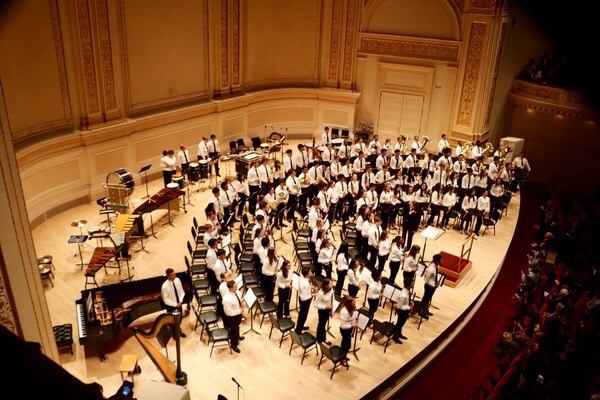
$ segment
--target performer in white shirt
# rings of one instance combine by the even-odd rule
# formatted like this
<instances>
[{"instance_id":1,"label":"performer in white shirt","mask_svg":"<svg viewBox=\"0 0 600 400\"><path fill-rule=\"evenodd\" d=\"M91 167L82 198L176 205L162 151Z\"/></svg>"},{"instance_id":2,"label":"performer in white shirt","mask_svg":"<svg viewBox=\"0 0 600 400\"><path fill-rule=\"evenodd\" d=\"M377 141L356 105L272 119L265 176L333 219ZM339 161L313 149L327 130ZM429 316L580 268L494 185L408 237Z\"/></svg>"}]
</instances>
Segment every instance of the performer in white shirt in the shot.
<instances>
[{"instance_id":1,"label":"performer in white shirt","mask_svg":"<svg viewBox=\"0 0 600 400\"><path fill-rule=\"evenodd\" d=\"M318 310L318 323L316 332L317 342L324 343L329 346L332 344L326 338L326 332L327 322L333 312L333 298L334 300L333 281L327 278L322 281L321 287L316 296L314 305Z\"/></svg>"},{"instance_id":2,"label":"performer in white shirt","mask_svg":"<svg viewBox=\"0 0 600 400\"><path fill-rule=\"evenodd\" d=\"M299 180L296 176L296 171L293 169L289 171L288 176L285 182L286 187L289 194L289 204L288 208L287 217L288 222L295 218L295 211L298 204L299 198L301 194L300 184Z\"/></svg>"},{"instance_id":3,"label":"performer in white shirt","mask_svg":"<svg viewBox=\"0 0 600 400\"><path fill-rule=\"evenodd\" d=\"M198 162L203 160L207 161L209 157L208 152L209 154L207 142L208 144L208 138L207 136L203 136L198 145L198 150L197 154L198 158Z\"/></svg>"},{"instance_id":4,"label":"performer in white shirt","mask_svg":"<svg viewBox=\"0 0 600 400\"><path fill-rule=\"evenodd\" d=\"M490 201L489 194L488 190L484 190L483 194L477 200L477 208L480 212L477 217L476 225L474 231L475 231L475 235L479 236L479 231L485 217L489 215L490 209Z\"/></svg>"},{"instance_id":5,"label":"performer in white shirt","mask_svg":"<svg viewBox=\"0 0 600 400\"><path fill-rule=\"evenodd\" d=\"M295 328L295 331L299 336L303 331L309 329L305 325L308 315L310 309L310 305L313 297L312 286L311 282L313 275L311 267L305 266L302 269L298 285L299 310Z\"/></svg>"},{"instance_id":6,"label":"performer in white shirt","mask_svg":"<svg viewBox=\"0 0 600 400\"><path fill-rule=\"evenodd\" d=\"M376 183L375 176L372 172L372 168L370 164L367 164L365 168L365 172L363 174L361 178L361 186L365 191L369 190L371 182L372 183Z\"/></svg>"},{"instance_id":7,"label":"performer in white shirt","mask_svg":"<svg viewBox=\"0 0 600 400\"><path fill-rule=\"evenodd\" d=\"M461 205L462 215L460 226L460 233L463 234L468 230L471 223L472 215L468 211L477 208L477 198L475 194L475 189L470 189L468 195L464 196L463 200Z\"/></svg>"},{"instance_id":8,"label":"performer in white shirt","mask_svg":"<svg viewBox=\"0 0 600 400\"><path fill-rule=\"evenodd\" d=\"M407 340L407 337L402 334L402 329L408 319L410 315L411 308L410 293L410 288L405 286L402 290L398 291L396 296L394 300L396 307L397 320L395 326L395 331L393 339L396 343L402 343L401 339Z\"/></svg>"},{"instance_id":9,"label":"performer in white shirt","mask_svg":"<svg viewBox=\"0 0 600 400\"><path fill-rule=\"evenodd\" d=\"M177 154L177 165L180 170L182 176L186 175L187 174L190 162L190 158L189 153L185 144L181 144L179 152Z\"/></svg>"},{"instance_id":10,"label":"performer in white shirt","mask_svg":"<svg viewBox=\"0 0 600 400\"><path fill-rule=\"evenodd\" d=\"M277 287L278 293L277 318L288 317L290 316L290 300L292 285L292 278L293 274L290 268L290 264L288 260L283 260L282 264L279 270L276 274L275 285Z\"/></svg>"},{"instance_id":11,"label":"performer in white shirt","mask_svg":"<svg viewBox=\"0 0 600 400\"><path fill-rule=\"evenodd\" d=\"M455 153L454 151L455 157L461 156L459 155L463 154L464 156L463 151L463 142L459 140L455 148Z\"/></svg>"},{"instance_id":12,"label":"performer in white shirt","mask_svg":"<svg viewBox=\"0 0 600 400\"><path fill-rule=\"evenodd\" d=\"M208 152L208 156L214 161L215 172L218 177L220 177L219 168L220 146L215 134L211 134L210 139L207 143ZM209 167L209 172L211 172Z\"/></svg>"},{"instance_id":13,"label":"performer in white shirt","mask_svg":"<svg viewBox=\"0 0 600 400\"><path fill-rule=\"evenodd\" d=\"M159 160L162 168L164 185L166 187L172 182L172 178L176 171L177 164L177 160L175 156L173 150L163 150L163 157Z\"/></svg>"},{"instance_id":14,"label":"performer in white shirt","mask_svg":"<svg viewBox=\"0 0 600 400\"><path fill-rule=\"evenodd\" d=\"M483 155L483 150L481 147L481 143L478 139L475 143L475 144L471 150L471 158L476 160L481 156Z\"/></svg>"},{"instance_id":15,"label":"performer in white shirt","mask_svg":"<svg viewBox=\"0 0 600 400\"><path fill-rule=\"evenodd\" d=\"M423 276L424 282L424 294L421 301L422 306L420 315L425 319L429 320L429 316L434 315L428 311L429 309L433 295L437 287L439 286L438 281L439 274L438 270L442 260L442 255L438 253L433 256L432 261L427 267L424 272Z\"/></svg>"},{"instance_id":16,"label":"performer in white shirt","mask_svg":"<svg viewBox=\"0 0 600 400\"><path fill-rule=\"evenodd\" d=\"M454 207L457 201L457 198L453 187L449 187L446 193L443 195L441 204L443 209L442 227L444 230L448 229L448 225L450 216L450 213Z\"/></svg>"},{"instance_id":17,"label":"performer in white shirt","mask_svg":"<svg viewBox=\"0 0 600 400\"><path fill-rule=\"evenodd\" d=\"M371 154L378 154L381 152L382 146L378 135L374 135L373 138L369 144L368 149L368 153Z\"/></svg>"},{"instance_id":18,"label":"performer in white shirt","mask_svg":"<svg viewBox=\"0 0 600 400\"><path fill-rule=\"evenodd\" d=\"M328 126L324 126L324 131L322 135L322 145L327 145L327 143L331 143L332 141L332 136L330 132L330 128Z\"/></svg>"},{"instance_id":19,"label":"performer in white shirt","mask_svg":"<svg viewBox=\"0 0 600 400\"><path fill-rule=\"evenodd\" d=\"M353 329L356 329L359 311L356 308L355 298L349 297L345 299L340 312L340 333L342 337L340 345L341 349L346 353L350 352L352 345L352 335ZM349 358L347 357L341 361L342 366L348 367Z\"/></svg>"},{"instance_id":20,"label":"performer in white shirt","mask_svg":"<svg viewBox=\"0 0 600 400\"><path fill-rule=\"evenodd\" d=\"M287 149L283 157L283 168L284 172L287 176L290 170L295 169L295 168L292 155L292 151L291 149Z\"/></svg>"},{"instance_id":21,"label":"performer in white shirt","mask_svg":"<svg viewBox=\"0 0 600 400\"><path fill-rule=\"evenodd\" d=\"M293 155L294 167L296 168L296 172L299 177L302 170L303 166L308 166L309 160L305 145L303 144L298 144L298 151Z\"/></svg>"},{"instance_id":22,"label":"performer in white shirt","mask_svg":"<svg viewBox=\"0 0 600 400\"><path fill-rule=\"evenodd\" d=\"M318 253L317 264L317 269L316 274L321 275L322 270L324 270L328 279L331 279L332 275L332 265L336 258L335 249L333 242L330 238L325 238L319 249Z\"/></svg>"},{"instance_id":23,"label":"performer in white shirt","mask_svg":"<svg viewBox=\"0 0 600 400\"><path fill-rule=\"evenodd\" d=\"M448 142L446 134L442 134L437 146L438 148L438 153L441 154L442 154L444 149L446 148L450 148L449 142Z\"/></svg>"},{"instance_id":24,"label":"performer in white shirt","mask_svg":"<svg viewBox=\"0 0 600 400\"><path fill-rule=\"evenodd\" d=\"M249 170L248 169L247 178L249 193L249 211L251 215L255 215L258 194L260 191L260 181L257 169L258 165L258 161L253 161Z\"/></svg>"},{"instance_id":25,"label":"performer in white shirt","mask_svg":"<svg viewBox=\"0 0 600 400\"><path fill-rule=\"evenodd\" d=\"M237 292L238 288L235 281L231 280L226 284L230 291L223 298L222 303L227 320L227 326L230 332L230 343L233 351L240 354L239 341L245 337L240 336L240 326L242 319L242 314L244 311L244 307L240 298L238 297Z\"/></svg>"}]
</instances>

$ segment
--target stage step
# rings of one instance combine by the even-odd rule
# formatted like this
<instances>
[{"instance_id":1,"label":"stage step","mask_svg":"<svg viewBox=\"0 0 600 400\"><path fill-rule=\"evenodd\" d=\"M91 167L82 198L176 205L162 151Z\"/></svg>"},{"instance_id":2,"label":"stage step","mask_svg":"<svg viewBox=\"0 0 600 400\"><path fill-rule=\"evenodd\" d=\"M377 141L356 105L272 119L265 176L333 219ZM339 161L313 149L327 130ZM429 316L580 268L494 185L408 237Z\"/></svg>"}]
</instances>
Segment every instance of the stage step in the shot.
<instances>
[{"instance_id":1,"label":"stage step","mask_svg":"<svg viewBox=\"0 0 600 400\"><path fill-rule=\"evenodd\" d=\"M453 288L457 286L461 278L465 276L471 268L472 264L469 260L460 260L460 257L443 251L439 253L442 255L442 262L439 269L441 273L445 274L446 278L444 284L448 286Z\"/></svg>"}]
</instances>

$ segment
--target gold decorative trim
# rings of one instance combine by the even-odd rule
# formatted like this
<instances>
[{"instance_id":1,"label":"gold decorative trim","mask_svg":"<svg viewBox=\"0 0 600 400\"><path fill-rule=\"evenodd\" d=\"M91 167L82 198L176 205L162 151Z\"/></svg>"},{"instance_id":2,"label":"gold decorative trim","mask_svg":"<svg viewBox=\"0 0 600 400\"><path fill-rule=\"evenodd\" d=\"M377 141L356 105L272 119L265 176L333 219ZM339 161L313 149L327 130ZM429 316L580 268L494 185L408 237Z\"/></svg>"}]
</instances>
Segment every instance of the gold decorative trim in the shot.
<instances>
[{"instance_id":1,"label":"gold decorative trim","mask_svg":"<svg viewBox=\"0 0 600 400\"><path fill-rule=\"evenodd\" d=\"M497 82L498 73L502 56L502 52L506 35L507 23L502 23L501 26L500 38L493 71L491 85L489 93L488 105L485 117L485 121L484 125L488 126L490 121L495 91L496 86Z\"/></svg>"},{"instance_id":2,"label":"gold decorative trim","mask_svg":"<svg viewBox=\"0 0 600 400\"><path fill-rule=\"evenodd\" d=\"M510 92L509 96L510 102L517 107L521 107L548 114L558 115L571 118L583 120L585 121L600 122L600 115L597 111L572 108L567 106L554 104L555 103L540 103L539 101Z\"/></svg>"},{"instance_id":3,"label":"gold decorative trim","mask_svg":"<svg viewBox=\"0 0 600 400\"><path fill-rule=\"evenodd\" d=\"M459 104L459 108L457 124L461 126L469 127L471 123L472 115L478 80L479 67L483 51L483 40L487 24L483 22L474 22L471 26L471 31L469 37L469 45L466 60L465 70L463 84L463 88Z\"/></svg>"},{"instance_id":4,"label":"gold decorative trim","mask_svg":"<svg viewBox=\"0 0 600 400\"><path fill-rule=\"evenodd\" d=\"M328 77L328 81L337 81L337 75L339 51L341 23L342 13L342 0L334 0L332 8L331 34L329 54Z\"/></svg>"},{"instance_id":5,"label":"gold decorative trim","mask_svg":"<svg viewBox=\"0 0 600 400\"><path fill-rule=\"evenodd\" d=\"M84 87L88 113L91 114L100 112L98 98L97 84L94 66L94 59L90 15L87 0L77 0L76 7L80 41Z\"/></svg>"},{"instance_id":6,"label":"gold decorative trim","mask_svg":"<svg viewBox=\"0 0 600 400\"><path fill-rule=\"evenodd\" d=\"M427 41L411 38L394 38L383 35L375 34L359 34L359 52L364 53L415 58L431 59L449 62L458 62L460 46L459 42L431 41Z\"/></svg>"},{"instance_id":7,"label":"gold decorative trim","mask_svg":"<svg viewBox=\"0 0 600 400\"><path fill-rule=\"evenodd\" d=\"M348 6L344 52L344 57L342 77L342 81L351 83L353 67L355 58L354 55L354 48L357 20L357 0L348 0Z\"/></svg>"},{"instance_id":8,"label":"gold decorative trim","mask_svg":"<svg viewBox=\"0 0 600 400\"><path fill-rule=\"evenodd\" d=\"M286 88L285 85L298 84L304 85L308 87L312 87L318 84L320 82L316 79L297 79L281 78L283 79L260 80L245 84L246 89L263 88Z\"/></svg>"},{"instance_id":9,"label":"gold decorative trim","mask_svg":"<svg viewBox=\"0 0 600 400\"><path fill-rule=\"evenodd\" d=\"M221 7L220 30L221 56L221 88L229 87L228 66L229 62L228 53L228 28L227 30L228 22L228 0L221 0Z\"/></svg>"},{"instance_id":10,"label":"gold decorative trim","mask_svg":"<svg viewBox=\"0 0 600 400\"><path fill-rule=\"evenodd\" d=\"M240 85L240 0L233 0L232 9L232 61L232 85L236 86Z\"/></svg>"},{"instance_id":11,"label":"gold decorative trim","mask_svg":"<svg viewBox=\"0 0 600 400\"><path fill-rule=\"evenodd\" d=\"M522 93L526 95L529 95L556 102L561 100L562 95L564 91L558 88L551 87L538 85L533 83L529 84L525 82L521 81L516 81L515 89L515 93Z\"/></svg>"},{"instance_id":12,"label":"gold decorative trim","mask_svg":"<svg viewBox=\"0 0 600 400\"><path fill-rule=\"evenodd\" d=\"M96 0L98 20L99 42L99 48L101 59L104 99L107 115L109 110L115 110L117 106L116 100L113 62L112 55L112 50L110 34L110 29L107 0Z\"/></svg>"}]
</instances>

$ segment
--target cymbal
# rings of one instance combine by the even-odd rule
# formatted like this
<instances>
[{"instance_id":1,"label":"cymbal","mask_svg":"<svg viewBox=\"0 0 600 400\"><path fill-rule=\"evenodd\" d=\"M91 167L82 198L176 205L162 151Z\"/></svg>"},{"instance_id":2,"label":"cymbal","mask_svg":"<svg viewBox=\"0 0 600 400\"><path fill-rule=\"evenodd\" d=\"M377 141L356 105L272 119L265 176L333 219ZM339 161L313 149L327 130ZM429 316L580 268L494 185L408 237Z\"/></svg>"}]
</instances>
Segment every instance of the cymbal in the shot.
<instances>
[{"instance_id":1,"label":"cymbal","mask_svg":"<svg viewBox=\"0 0 600 400\"><path fill-rule=\"evenodd\" d=\"M78 226L83 225L87 224L88 221L86 220L76 220L71 223L71 226L76 227L80 227Z\"/></svg>"}]
</instances>

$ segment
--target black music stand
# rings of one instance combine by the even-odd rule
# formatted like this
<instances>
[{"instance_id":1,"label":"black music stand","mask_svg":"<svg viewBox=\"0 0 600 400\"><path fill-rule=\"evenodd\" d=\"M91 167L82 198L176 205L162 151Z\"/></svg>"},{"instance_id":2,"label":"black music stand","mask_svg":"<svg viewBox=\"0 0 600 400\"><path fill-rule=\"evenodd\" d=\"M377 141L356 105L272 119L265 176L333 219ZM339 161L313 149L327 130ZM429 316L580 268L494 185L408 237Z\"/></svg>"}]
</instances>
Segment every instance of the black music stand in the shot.
<instances>
[{"instance_id":1,"label":"black music stand","mask_svg":"<svg viewBox=\"0 0 600 400\"><path fill-rule=\"evenodd\" d=\"M420 262L424 262L424 258L426 249L427 241L429 239L435 241L441 236L442 236L445 231L442 229L431 226L429 226L419 233L425 238L424 246L423 244L423 249L421 252Z\"/></svg>"},{"instance_id":2,"label":"black music stand","mask_svg":"<svg viewBox=\"0 0 600 400\"><path fill-rule=\"evenodd\" d=\"M281 211L276 213L275 217L274 217L276 221L279 221L281 216L288 210L288 204L286 204L281 210ZM280 241L287 244L286 240L283 237L283 226L279 226L280 236L279 238L275 239L275 242ZM289 204L289 199L288 202Z\"/></svg>"},{"instance_id":3,"label":"black music stand","mask_svg":"<svg viewBox=\"0 0 600 400\"><path fill-rule=\"evenodd\" d=\"M484 210L480 210L476 208L472 208L467 210L467 214L471 215L471 220L469 224L469 232L473 233L474 227L478 218L479 217L483 217L484 214Z\"/></svg>"},{"instance_id":4,"label":"black music stand","mask_svg":"<svg viewBox=\"0 0 600 400\"><path fill-rule=\"evenodd\" d=\"M149 196L148 188L148 184L147 171L150 169L151 165L152 164L150 164L141 168L138 172L138 174L144 172L145 177L145 181L146 191L147 192L146 196L142 197L142 199L150 197Z\"/></svg>"},{"instance_id":5,"label":"black music stand","mask_svg":"<svg viewBox=\"0 0 600 400\"><path fill-rule=\"evenodd\" d=\"M244 335L250 332L253 332L259 335L261 335L261 333L255 330L253 326L253 321L254 317L252 311L254 307L254 306L257 302L257 298L252 288L248 287L244 296L244 300L248 306L250 313L250 329L245 332L244 331ZM251 293L250 295L247 293Z\"/></svg>"},{"instance_id":6,"label":"black music stand","mask_svg":"<svg viewBox=\"0 0 600 400\"><path fill-rule=\"evenodd\" d=\"M356 347L357 342L359 338L358 335L359 329L361 333L360 337L361 339L364 332L368 328L371 317L367 310L363 309L358 310L359 315L357 321L357 325L354 329L353 335L354 339L353 348L347 352L353 354L357 361L360 361L356 353L361 349Z\"/></svg>"},{"instance_id":7,"label":"black music stand","mask_svg":"<svg viewBox=\"0 0 600 400\"><path fill-rule=\"evenodd\" d=\"M82 271L84 265L88 265L87 264L83 262L82 252L81 245L88 239L88 235L71 235L68 240L68 243L77 243L78 247L78 251L80 259L80 263L76 264L80 267L80 271Z\"/></svg>"}]
</instances>

